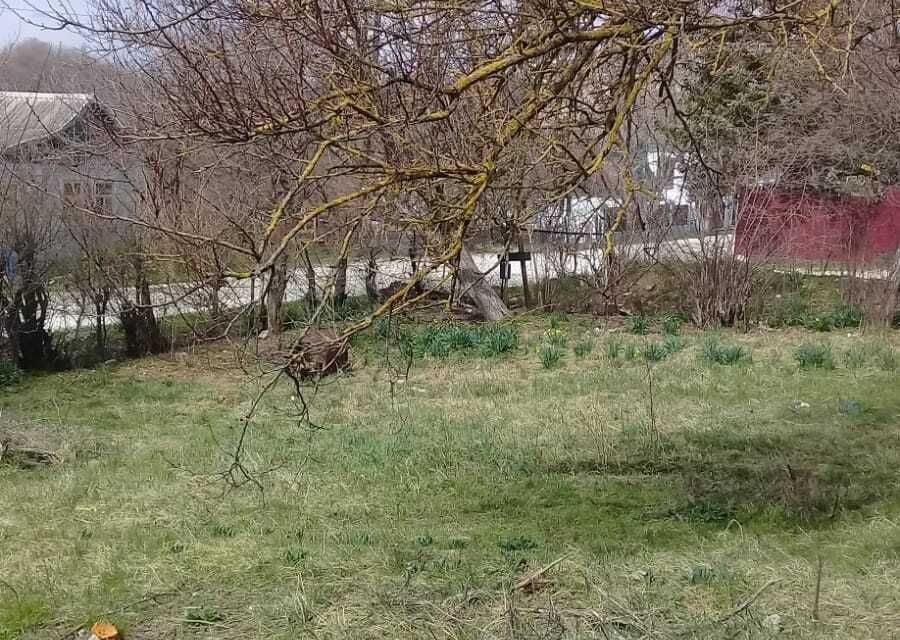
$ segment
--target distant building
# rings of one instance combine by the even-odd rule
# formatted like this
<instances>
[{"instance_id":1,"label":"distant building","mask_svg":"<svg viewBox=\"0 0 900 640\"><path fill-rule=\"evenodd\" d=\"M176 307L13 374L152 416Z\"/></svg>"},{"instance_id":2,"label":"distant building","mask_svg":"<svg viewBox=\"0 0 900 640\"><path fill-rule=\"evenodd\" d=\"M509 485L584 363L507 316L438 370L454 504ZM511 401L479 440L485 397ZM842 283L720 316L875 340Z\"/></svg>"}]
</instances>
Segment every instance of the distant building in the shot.
<instances>
[{"instance_id":1,"label":"distant building","mask_svg":"<svg viewBox=\"0 0 900 640\"><path fill-rule=\"evenodd\" d=\"M633 169L635 179L642 185L643 192L639 196L642 206L642 222L647 225L654 235L678 237L697 234L699 230L698 207L686 189L684 172L678 167L677 158L671 154L664 154L662 161L658 151L646 151ZM591 195L571 195L540 211L531 222L530 231L546 239L554 236L574 238L585 240L598 237L614 227L621 232L637 231L638 221L634 215L635 205L630 206L628 215L617 223L621 195L614 197L589 189ZM730 223L724 220L719 225Z\"/></svg>"},{"instance_id":2,"label":"distant building","mask_svg":"<svg viewBox=\"0 0 900 640\"><path fill-rule=\"evenodd\" d=\"M98 228L96 216L90 216L88 211L112 217L133 214L137 203L135 172L125 153L114 145L112 135L117 125L111 111L90 94L0 92L0 206L7 214L0 217L0 225L41 223L43 231L50 235L48 250L55 256L70 254L77 248L78 236ZM10 253L5 241L0 240L0 249ZM6 240L12 234L5 228L3 235Z\"/></svg>"}]
</instances>

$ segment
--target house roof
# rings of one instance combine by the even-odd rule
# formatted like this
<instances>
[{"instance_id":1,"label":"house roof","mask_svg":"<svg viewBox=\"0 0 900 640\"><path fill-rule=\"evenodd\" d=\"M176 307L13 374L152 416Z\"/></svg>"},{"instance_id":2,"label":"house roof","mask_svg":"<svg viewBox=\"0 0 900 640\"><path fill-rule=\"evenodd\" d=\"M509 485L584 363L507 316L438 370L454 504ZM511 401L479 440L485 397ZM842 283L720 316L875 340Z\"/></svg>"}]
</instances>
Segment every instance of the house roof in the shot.
<instances>
[{"instance_id":1,"label":"house roof","mask_svg":"<svg viewBox=\"0 0 900 640\"><path fill-rule=\"evenodd\" d=\"M89 94L75 93L37 93L0 91L0 152L4 152L28 143L39 141L62 133L72 124L88 112L101 108L95 97Z\"/></svg>"}]
</instances>

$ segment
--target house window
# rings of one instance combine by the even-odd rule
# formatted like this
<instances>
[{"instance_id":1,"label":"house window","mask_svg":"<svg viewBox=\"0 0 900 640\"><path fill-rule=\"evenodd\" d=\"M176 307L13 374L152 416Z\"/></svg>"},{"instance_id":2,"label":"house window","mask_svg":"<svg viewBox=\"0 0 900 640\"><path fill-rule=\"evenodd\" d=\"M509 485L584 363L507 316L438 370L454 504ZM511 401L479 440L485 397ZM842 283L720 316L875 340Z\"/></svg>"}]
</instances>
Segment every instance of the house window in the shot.
<instances>
[{"instance_id":1,"label":"house window","mask_svg":"<svg viewBox=\"0 0 900 640\"><path fill-rule=\"evenodd\" d=\"M98 181L94 183L94 210L106 214L110 213L112 210L113 184L110 182Z\"/></svg>"},{"instance_id":2,"label":"house window","mask_svg":"<svg viewBox=\"0 0 900 640\"><path fill-rule=\"evenodd\" d=\"M107 181L85 182L63 182L63 200L66 205L75 208L87 209L101 213L108 213L112 212L113 184Z\"/></svg>"},{"instance_id":3,"label":"house window","mask_svg":"<svg viewBox=\"0 0 900 640\"><path fill-rule=\"evenodd\" d=\"M72 207L83 207L86 203L84 199L84 184L80 182L65 182L63 185L63 200L66 205Z\"/></svg>"}]
</instances>

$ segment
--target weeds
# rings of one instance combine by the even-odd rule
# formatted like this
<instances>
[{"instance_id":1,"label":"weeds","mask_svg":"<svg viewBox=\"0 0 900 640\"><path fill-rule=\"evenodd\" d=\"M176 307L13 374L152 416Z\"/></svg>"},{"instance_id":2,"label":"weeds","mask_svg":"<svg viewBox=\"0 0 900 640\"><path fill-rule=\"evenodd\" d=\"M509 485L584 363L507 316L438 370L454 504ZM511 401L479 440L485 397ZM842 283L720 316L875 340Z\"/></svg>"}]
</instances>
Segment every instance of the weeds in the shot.
<instances>
[{"instance_id":1,"label":"weeds","mask_svg":"<svg viewBox=\"0 0 900 640\"><path fill-rule=\"evenodd\" d=\"M594 341L590 338L585 338L574 345L573 350L576 357L583 358L591 354L594 348Z\"/></svg>"},{"instance_id":2,"label":"weeds","mask_svg":"<svg viewBox=\"0 0 900 640\"><path fill-rule=\"evenodd\" d=\"M768 323L772 328L801 326L808 329L823 332L831 331L835 329L856 328L863 324L864 314L858 305L841 303L826 311L819 313L812 313L805 301L793 299L781 304L775 310Z\"/></svg>"},{"instance_id":3,"label":"weeds","mask_svg":"<svg viewBox=\"0 0 900 640\"><path fill-rule=\"evenodd\" d=\"M503 552L510 553L530 551L538 548L538 543L530 538L523 536L515 536L513 537L501 539L498 543L498 545Z\"/></svg>"},{"instance_id":4,"label":"weeds","mask_svg":"<svg viewBox=\"0 0 900 640\"><path fill-rule=\"evenodd\" d=\"M647 335L650 330L650 321L647 317L639 315L631 317L628 324L630 332L635 335Z\"/></svg>"},{"instance_id":5,"label":"weeds","mask_svg":"<svg viewBox=\"0 0 900 640\"><path fill-rule=\"evenodd\" d=\"M684 319L680 316L675 314L668 314L663 319L662 327L663 329L663 333L668 336L674 336L679 334Z\"/></svg>"},{"instance_id":6,"label":"weeds","mask_svg":"<svg viewBox=\"0 0 900 640\"><path fill-rule=\"evenodd\" d=\"M544 342L564 350L567 345L568 341L566 334L562 330L551 328L544 333Z\"/></svg>"},{"instance_id":7,"label":"weeds","mask_svg":"<svg viewBox=\"0 0 900 640\"><path fill-rule=\"evenodd\" d=\"M515 330L507 326L499 325L486 325L480 328L476 342L478 346L479 353L485 357L491 357L513 351L519 346L519 337Z\"/></svg>"},{"instance_id":8,"label":"weeds","mask_svg":"<svg viewBox=\"0 0 900 640\"><path fill-rule=\"evenodd\" d=\"M882 370L891 372L897 370L898 366L897 357L895 352L890 346L885 346L879 350L878 359L879 366Z\"/></svg>"},{"instance_id":9,"label":"weeds","mask_svg":"<svg viewBox=\"0 0 900 640\"><path fill-rule=\"evenodd\" d=\"M735 365L750 359L750 353L741 345L731 344L724 344L713 338L705 341L702 354L704 360L711 364L726 365Z\"/></svg>"},{"instance_id":10,"label":"weeds","mask_svg":"<svg viewBox=\"0 0 900 640\"><path fill-rule=\"evenodd\" d=\"M553 311L548 315L548 319L549 323L551 329L559 329L561 325L567 322L569 318L565 312L559 311Z\"/></svg>"},{"instance_id":11,"label":"weeds","mask_svg":"<svg viewBox=\"0 0 900 640\"><path fill-rule=\"evenodd\" d=\"M623 352L623 356L626 361L634 361L638 359L640 352L636 344L629 343L624 346Z\"/></svg>"},{"instance_id":12,"label":"weeds","mask_svg":"<svg viewBox=\"0 0 900 640\"><path fill-rule=\"evenodd\" d=\"M867 346L861 345L854 345L844 351L842 359L845 367L849 370L854 371L860 369L865 366L871 355L871 351Z\"/></svg>"},{"instance_id":13,"label":"weeds","mask_svg":"<svg viewBox=\"0 0 900 640\"><path fill-rule=\"evenodd\" d=\"M560 346L550 343L542 343L539 353L539 360L543 368L548 370L554 368L560 364L564 356L564 351Z\"/></svg>"},{"instance_id":14,"label":"weeds","mask_svg":"<svg viewBox=\"0 0 900 640\"><path fill-rule=\"evenodd\" d=\"M609 360L614 362L617 361L624 351L624 345L622 340L614 335L606 339L604 344L606 355Z\"/></svg>"},{"instance_id":15,"label":"weeds","mask_svg":"<svg viewBox=\"0 0 900 640\"><path fill-rule=\"evenodd\" d=\"M12 386L20 381L22 377L21 371L12 361L0 361L0 387Z\"/></svg>"},{"instance_id":16,"label":"weeds","mask_svg":"<svg viewBox=\"0 0 900 640\"><path fill-rule=\"evenodd\" d=\"M504 325L489 324L471 327L466 325L448 324L434 324L427 327L419 334L413 337L413 349L415 353L433 357L443 358L457 352L475 352L484 357L495 356L515 350L519 344L518 333L511 327Z\"/></svg>"},{"instance_id":17,"label":"weeds","mask_svg":"<svg viewBox=\"0 0 900 640\"><path fill-rule=\"evenodd\" d=\"M685 345L684 340L679 335L669 334L663 338L663 346L669 354L674 354L683 350Z\"/></svg>"},{"instance_id":18,"label":"weeds","mask_svg":"<svg viewBox=\"0 0 900 640\"><path fill-rule=\"evenodd\" d=\"M799 365L801 369L809 369L813 368L830 369L834 367L834 360L832 351L830 347L822 344L804 343L797 348L794 353L794 359Z\"/></svg>"},{"instance_id":19,"label":"weeds","mask_svg":"<svg viewBox=\"0 0 900 640\"><path fill-rule=\"evenodd\" d=\"M842 362L847 369L853 371L860 369L867 366L874 366L885 371L892 371L896 370L898 365L896 355L893 349L889 345L863 344L861 345L854 345L845 350L842 355Z\"/></svg>"},{"instance_id":20,"label":"weeds","mask_svg":"<svg viewBox=\"0 0 900 640\"><path fill-rule=\"evenodd\" d=\"M644 360L649 363L657 363L665 359L669 354L669 352L663 343L647 343L642 350L642 355Z\"/></svg>"},{"instance_id":21,"label":"weeds","mask_svg":"<svg viewBox=\"0 0 900 640\"><path fill-rule=\"evenodd\" d=\"M827 332L835 329L854 328L858 328L861 324L863 320L863 315L861 311L857 306L848 304L841 304L836 306L828 312L811 316L804 317L802 323L806 328L822 332Z\"/></svg>"}]
</instances>

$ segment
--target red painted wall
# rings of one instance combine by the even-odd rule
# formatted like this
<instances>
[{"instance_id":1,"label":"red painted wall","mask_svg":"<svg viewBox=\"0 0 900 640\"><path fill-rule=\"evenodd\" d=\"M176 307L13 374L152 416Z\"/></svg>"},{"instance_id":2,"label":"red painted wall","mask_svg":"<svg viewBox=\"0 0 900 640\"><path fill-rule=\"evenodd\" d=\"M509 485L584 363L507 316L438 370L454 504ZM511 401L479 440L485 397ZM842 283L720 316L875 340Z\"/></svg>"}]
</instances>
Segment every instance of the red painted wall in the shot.
<instances>
[{"instance_id":1,"label":"red painted wall","mask_svg":"<svg viewBox=\"0 0 900 640\"><path fill-rule=\"evenodd\" d=\"M869 262L883 255L893 253L900 245L900 187L891 187L880 200L808 192L761 189L748 192L740 199L738 222L735 233L735 250L741 255L749 255L849 262Z\"/></svg>"}]
</instances>

